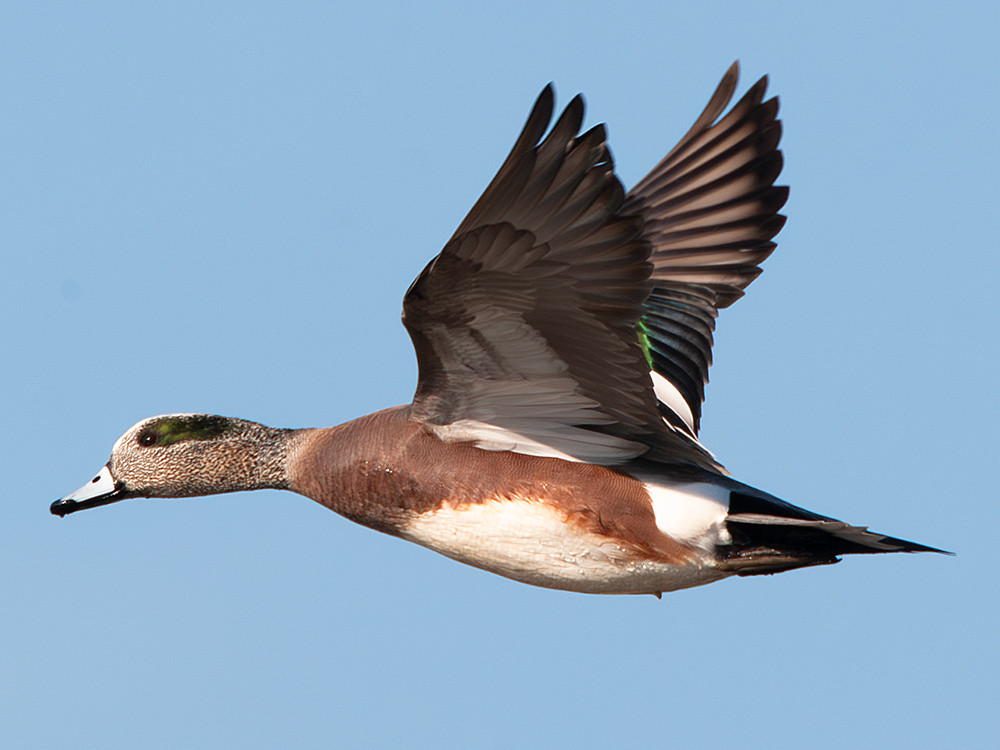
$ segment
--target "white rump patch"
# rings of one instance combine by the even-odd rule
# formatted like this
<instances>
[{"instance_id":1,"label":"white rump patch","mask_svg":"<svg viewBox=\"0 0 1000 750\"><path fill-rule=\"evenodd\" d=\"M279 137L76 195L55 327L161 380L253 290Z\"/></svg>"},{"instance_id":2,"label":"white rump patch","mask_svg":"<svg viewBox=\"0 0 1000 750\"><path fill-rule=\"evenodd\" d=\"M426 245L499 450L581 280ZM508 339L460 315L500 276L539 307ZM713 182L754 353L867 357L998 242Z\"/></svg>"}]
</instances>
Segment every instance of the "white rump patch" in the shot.
<instances>
[{"instance_id":1,"label":"white rump patch","mask_svg":"<svg viewBox=\"0 0 1000 750\"><path fill-rule=\"evenodd\" d=\"M695 545L710 551L717 545L732 542L724 522L728 515L730 490L710 483L695 483L673 484L637 475L644 485L650 496L657 527L665 534L675 539Z\"/></svg>"}]
</instances>

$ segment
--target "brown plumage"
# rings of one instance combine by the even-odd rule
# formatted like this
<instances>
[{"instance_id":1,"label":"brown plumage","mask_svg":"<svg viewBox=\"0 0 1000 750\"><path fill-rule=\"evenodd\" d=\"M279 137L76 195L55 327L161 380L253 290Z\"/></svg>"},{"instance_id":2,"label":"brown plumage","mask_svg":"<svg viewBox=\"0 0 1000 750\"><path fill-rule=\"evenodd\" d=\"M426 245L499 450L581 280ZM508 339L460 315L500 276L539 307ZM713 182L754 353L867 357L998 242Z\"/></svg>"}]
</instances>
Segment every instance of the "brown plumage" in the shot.
<instances>
[{"instance_id":1,"label":"brown plumage","mask_svg":"<svg viewBox=\"0 0 1000 750\"><path fill-rule=\"evenodd\" d=\"M483 451L467 443L444 444L410 416L410 407L400 406L374 413L336 427L300 431L290 440L288 464L288 488L313 499L356 522L387 533L402 535L413 516L436 511L446 505L457 509L463 506L518 499L547 504L565 516L567 521L632 547L638 555L684 560L694 557L690 549L659 532L643 483L610 467L529 456L507 451Z\"/></svg>"}]
</instances>

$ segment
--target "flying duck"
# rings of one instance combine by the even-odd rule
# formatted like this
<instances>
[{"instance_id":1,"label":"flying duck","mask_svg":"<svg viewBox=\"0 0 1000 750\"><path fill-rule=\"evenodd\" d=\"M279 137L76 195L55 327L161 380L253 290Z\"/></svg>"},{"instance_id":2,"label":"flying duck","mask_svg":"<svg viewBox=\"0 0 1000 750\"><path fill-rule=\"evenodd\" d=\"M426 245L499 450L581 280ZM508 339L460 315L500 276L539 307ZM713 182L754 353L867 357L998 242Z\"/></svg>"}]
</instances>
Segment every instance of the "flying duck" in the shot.
<instances>
[{"instance_id":1,"label":"flying duck","mask_svg":"<svg viewBox=\"0 0 1000 750\"><path fill-rule=\"evenodd\" d=\"M414 400L331 428L283 430L236 418L202 414L172 414L145 418L116 441L110 459L91 482L51 504L56 516L136 497L179 498L264 488L291 489L364 526L424 545L455 560L536 586L590 593L655 595L720 580L838 562L841 555L942 550L873 532L800 508L733 479L697 438L717 313L740 298L776 245L789 188L773 185L782 168L777 97L764 101L767 79L762 77L725 115L739 76L734 63L689 131L654 169L627 194L617 178L602 124L581 134L584 100L576 96L550 128L555 98L551 84L542 91L504 164L438 256L420 273L403 298L403 320L416 350L419 374Z\"/></svg>"}]
</instances>

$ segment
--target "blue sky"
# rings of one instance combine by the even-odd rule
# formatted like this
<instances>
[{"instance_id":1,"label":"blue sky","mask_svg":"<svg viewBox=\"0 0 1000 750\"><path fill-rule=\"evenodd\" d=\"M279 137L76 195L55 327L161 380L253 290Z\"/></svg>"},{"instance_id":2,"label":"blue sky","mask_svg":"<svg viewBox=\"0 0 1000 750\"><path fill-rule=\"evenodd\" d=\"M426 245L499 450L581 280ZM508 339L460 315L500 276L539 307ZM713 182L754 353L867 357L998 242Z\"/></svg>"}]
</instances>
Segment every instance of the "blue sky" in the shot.
<instances>
[{"instance_id":1,"label":"blue sky","mask_svg":"<svg viewBox=\"0 0 1000 750\"><path fill-rule=\"evenodd\" d=\"M3 521L0 525L0 725L11 747L135 748L210 747L564 747L737 745L748 748L987 747L999 732L996 541L998 399L997 239L1000 12L994 3L874 3L384 3L86 3L7 2L0 11L0 193ZM959 554L852 558L836 566L718 584L663 597L596 597L535 589L466 567L350 523L302 497L273 491L179 501L132 501L58 520L48 503L94 476L119 434L145 415L204 410L284 426L324 426L410 400L417 373L398 311L406 286L450 235L505 156L540 88L554 80L561 103L584 91L590 124L606 121L621 178L631 186L683 135L732 59L744 65L740 91L766 72L782 102L789 221L750 294L721 316L701 436L737 477L808 508Z\"/></svg>"}]
</instances>

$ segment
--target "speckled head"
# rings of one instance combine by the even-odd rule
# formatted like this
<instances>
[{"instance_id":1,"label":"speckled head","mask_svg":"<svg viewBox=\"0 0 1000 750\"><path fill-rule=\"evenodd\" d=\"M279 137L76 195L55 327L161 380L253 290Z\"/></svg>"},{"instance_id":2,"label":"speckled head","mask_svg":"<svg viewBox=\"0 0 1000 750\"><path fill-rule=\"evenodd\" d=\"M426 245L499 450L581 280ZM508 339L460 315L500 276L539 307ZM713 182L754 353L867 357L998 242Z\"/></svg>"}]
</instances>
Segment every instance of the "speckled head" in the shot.
<instances>
[{"instance_id":1,"label":"speckled head","mask_svg":"<svg viewBox=\"0 0 1000 750\"><path fill-rule=\"evenodd\" d=\"M292 431L272 428L251 421L206 414L172 414L148 418L131 427L115 442L110 460L94 479L83 487L52 504L51 511L60 516L80 510L134 497L188 497L262 488L287 488L286 472L287 442Z\"/></svg>"}]
</instances>

